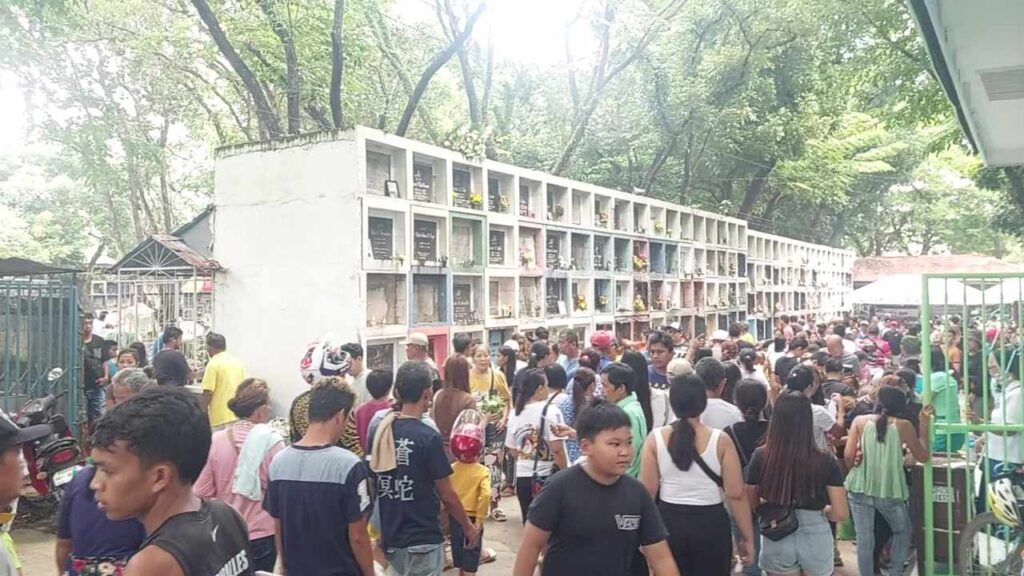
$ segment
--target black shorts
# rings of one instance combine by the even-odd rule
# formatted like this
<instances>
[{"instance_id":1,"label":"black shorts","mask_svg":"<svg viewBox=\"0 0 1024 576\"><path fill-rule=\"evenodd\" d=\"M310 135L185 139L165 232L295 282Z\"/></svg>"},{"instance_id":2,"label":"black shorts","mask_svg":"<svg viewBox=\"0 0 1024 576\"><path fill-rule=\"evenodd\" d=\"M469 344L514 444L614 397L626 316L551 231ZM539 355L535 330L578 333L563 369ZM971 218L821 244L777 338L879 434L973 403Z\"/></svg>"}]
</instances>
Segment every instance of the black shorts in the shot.
<instances>
[{"instance_id":1,"label":"black shorts","mask_svg":"<svg viewBox=\"0 0 1024 576\"><path fill-rule=\"evenodd\" d=\"M451 537L451 543L453 566L467 572L474 573L478 571L481 555L483 535L482 522L481 525L481 536L477 543L475 548L467 548L465 545L465 535L462 526L453 517L449 517L449 522ZM471 516L470 519L475 522L475 518Z\"/></svg>"}]
</instances>

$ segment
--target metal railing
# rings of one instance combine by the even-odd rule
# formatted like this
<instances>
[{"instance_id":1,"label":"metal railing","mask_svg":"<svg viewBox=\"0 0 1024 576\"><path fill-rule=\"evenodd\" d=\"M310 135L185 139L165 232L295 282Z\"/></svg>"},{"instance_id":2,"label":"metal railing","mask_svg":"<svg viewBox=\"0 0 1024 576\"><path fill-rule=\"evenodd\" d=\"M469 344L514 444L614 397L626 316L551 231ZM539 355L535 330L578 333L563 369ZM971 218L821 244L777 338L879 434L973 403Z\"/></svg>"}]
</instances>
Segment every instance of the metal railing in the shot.
<instances>
[{"instance_id":1,"label":"metal railing","mask_svg":"<svg viewBox=\"0 0 1024 576\"><path fill-rule=\"evenodd\" d=\"M921 365L923 404L933 404L936 413L931 430L932 458L921 470L922 498L916 504L923 506L923 530L916 534L923 573L929 576L971 573L1004 573L993 556L1009 553L996 551L993 544L1007 545L999 528L986 527L979 533L971 526L986 508L985 495L994 471L1002 470L1001 462L1013 460L1019 466L1024 459L1024 403L1020 404L1020 414L1009 414L1006 401L1015 393L1019 399L1020 382L1024 381L1024 363L1013 360L1020 353L1022 342L1020 331L1024 321L1021 299L1024 292L1024 272L1016 274L925 274L922 279L920 317L922 330ZM990 566L978 572L966 572L976 562ZM933 353L932 336L937 333L940 341ZM1019 454L1008 454L1009 445L1016 444ZM966 543L988 547L980 552ZM932 314L941 308L941 318Z\"/></svg>"}]
</instances>

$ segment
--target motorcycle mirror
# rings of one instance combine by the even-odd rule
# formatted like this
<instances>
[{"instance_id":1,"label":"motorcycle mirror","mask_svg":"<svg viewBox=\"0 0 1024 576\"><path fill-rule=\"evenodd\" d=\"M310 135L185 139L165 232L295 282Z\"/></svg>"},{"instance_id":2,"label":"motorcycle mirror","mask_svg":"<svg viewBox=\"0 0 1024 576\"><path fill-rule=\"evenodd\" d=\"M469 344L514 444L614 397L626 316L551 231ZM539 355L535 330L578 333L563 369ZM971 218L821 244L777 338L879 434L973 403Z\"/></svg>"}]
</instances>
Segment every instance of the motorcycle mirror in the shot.
<instances>
[{"instance_id":1,"label":"motorcycle mirror","mask_svg":"<svg viewBox=\"0 0 1024 576\"><path fill-rule=\"evenodd\" d=\"M56 381L62 377L64 373L64 369L57 367L59 368L54 368L48 372L47 376L47 380L50 382Z\"/></svg>"}]
</instances>

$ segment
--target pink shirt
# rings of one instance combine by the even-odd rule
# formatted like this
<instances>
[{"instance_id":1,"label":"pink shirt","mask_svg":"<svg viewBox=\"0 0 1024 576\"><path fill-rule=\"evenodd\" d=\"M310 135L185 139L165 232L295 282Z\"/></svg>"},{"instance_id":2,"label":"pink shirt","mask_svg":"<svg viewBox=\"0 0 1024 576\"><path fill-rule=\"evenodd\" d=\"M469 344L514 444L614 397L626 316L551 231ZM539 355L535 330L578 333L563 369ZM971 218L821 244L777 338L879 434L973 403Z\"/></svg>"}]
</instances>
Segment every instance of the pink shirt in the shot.
<instances>
[{"instance_id":1,"label":"pink shirt","mask_svg":"<svg viewBox=\"0 0 1024 576\"><path fill-rule=\"evenodd\" d=\"M249 528L249 539L253 540L274 535L274 519L264 510L260 501L254 501L233 492L232 487L239 452L253 426L251 422L242 420L230 425L236 445L232 446L227 429L214 433L207 462L193 487L194 493L203 498L214 498L230 505L243 516ZM284 442L278 442L269 449L265 455L260 470L261 489L265 496L267 490L269 467L274 456L284 448Z\"/></svg>"}]
</instances>

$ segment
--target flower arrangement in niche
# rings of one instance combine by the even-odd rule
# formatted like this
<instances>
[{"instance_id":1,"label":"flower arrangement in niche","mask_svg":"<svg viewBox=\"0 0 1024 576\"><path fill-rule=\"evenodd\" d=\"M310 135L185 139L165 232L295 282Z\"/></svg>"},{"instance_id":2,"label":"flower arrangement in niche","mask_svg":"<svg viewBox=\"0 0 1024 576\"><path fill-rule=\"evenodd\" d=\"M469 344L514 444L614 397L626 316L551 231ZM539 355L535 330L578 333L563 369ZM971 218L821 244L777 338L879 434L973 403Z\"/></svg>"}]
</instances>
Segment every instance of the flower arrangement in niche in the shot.
<instances>
[{"instance_id":1,"label":"flower arrangement in niche","mask_svg":"<svg viewBox=\"0 0 1024 576\"><path fill-rule=\"evenodd\" d=\"M648 260L645 256L639 255L634 255L633 260L633 267L635 271L639 272L643 272L647 270L648 266Z\"/></svg>"},{"instance_id":2,"label":"flower arrangement in niche","mask_svg":"<svg viewBox=\"0 0 1024 576\"><path fill-rule=\"evenodd\" d=\"M597 303L599 307L604 308L608 305L608 300L607 296L602 295L597 298Z\"/></svg>"},{"instance_id":3,"label":"flower arrangement in niche","mask_svg":"<svg viewBox=\"0 0 1024 576\"><path fill-rule=\"evenodd\" d=\"M663 234L665 230L665 229L664 225L657 221L654 225L654 229L655 233L659 234Z\"/></svg>"},{"instance_id":4,"label":"flower arrangement in niche","mask_svg":"<svg viewBox=\"0 0 1024 576\"><path fill-rule=\"evenodd\" d=\"M487 154L488 146L494 143L493 132L491 127L485 127L481 130L472 130L464 126L449 134L442 142L442 146L461 153L469 159L478 160L484 159Z\"/></svg>"},{"instance_id":5,"label":"flower arrangement in niche","mask_svg":"<svg viewBox=\"0 0 1024 576\"><path fill-rule=\"evenodd\" d=\"M585 297L581 294L577 294L574 299L574 306L577 311L585 311L589 308Z\"/></svg>"},{"instance_id":6,"label":"flower arrangement in niche","mask_svg":"<svg viewBox=\"0 0 1024 576\"><path fill-rule=\"evenodd\" d=\"M477 193L472 193L469 198L470 206L475 209L480 209L483 204L483 199L481 194Z\"/></svg>"},{"instance_id":7,"label":"flower arrangement in niche","mask_svg":"<svg viewBox=\"0 0 1024 576\"><path fill-rule=\"evenodd\" d=\"M508 196L504 194L499 196L499 205L502 211L507 211L510 206L510 200Z\"/></svg>"},{"instance_id":8,"label":"flower arrangement in niche","mask_svg":"<svg viewBox=\"0 0 1024 576\"><path fill-rule=\"evenodd\" d=\"M528 252L522 251L520 254L520 262L521 266L525 267L529 267L534 265L534 259L533 255L529 254Z\"/></svg>"},{"instance_id":9,"label":"flower arrangement in niche","mask_svg":"<svg viewBox=\"0 0 1024 576\"><path fill-rule=\"evenodd\" d=\"M639 312L646 311L646 306L643 300L640 295L636 295L633 302L633 307L634 311Z\"/></svg>"},{"instance_id":10,"label":"flower arrangement in niche","mask_svg":"<svg viewBox=\"0 0 1024 576\"><path fill-rule=\"evenodd\" d=\"M597 212L596 216L598 224L603 227L607 227L609 219L607 212Z\"/></svg>"},{"instance_id":11,"label":"flower arrangement in niche","mask_svg":"<svg viewBox=\"0 0 1024 576\"><path fill-rule=\"evenodd\" d=\"M564 208L560 205L556 204L553 209L553 214L555 219L561 219L564 215Z\"/></svg>"}]
</instances>

